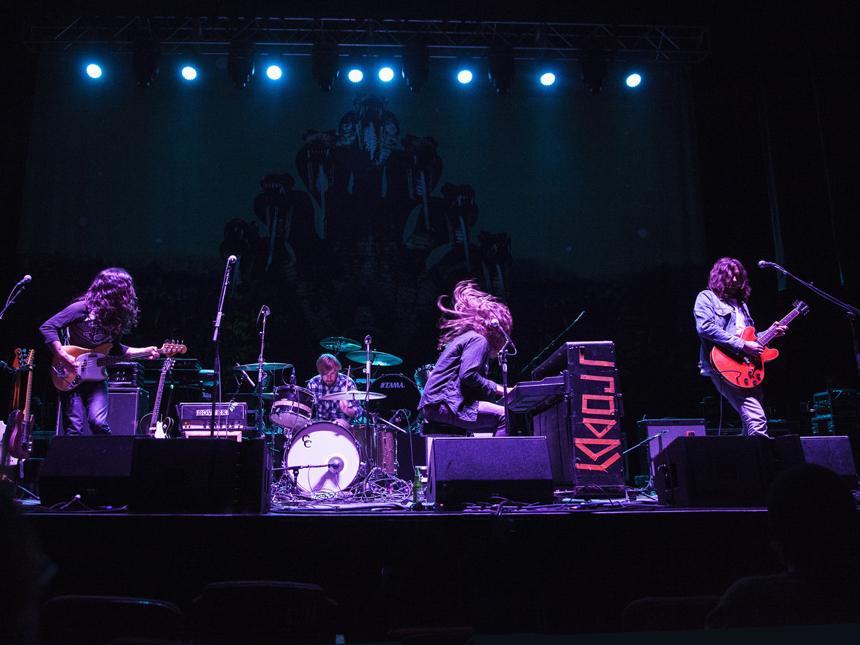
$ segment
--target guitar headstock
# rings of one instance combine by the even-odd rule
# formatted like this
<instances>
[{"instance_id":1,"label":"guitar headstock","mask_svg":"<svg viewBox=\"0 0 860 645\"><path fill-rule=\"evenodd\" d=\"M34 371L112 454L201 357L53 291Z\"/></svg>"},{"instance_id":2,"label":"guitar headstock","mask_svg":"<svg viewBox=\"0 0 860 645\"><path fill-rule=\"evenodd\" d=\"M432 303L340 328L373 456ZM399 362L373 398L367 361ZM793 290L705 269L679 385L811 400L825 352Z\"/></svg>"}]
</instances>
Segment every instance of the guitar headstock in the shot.
<instances>
[{"instance_id":1,"label":"guitar headstock","mask_svg":"<svg viewBox=\"0 0 860 645\"><path fill-rule=\"evenodd\" d=\"M793 303L793 307L797 310L800 315L806 315L809 311L809 307L805 302L798 300Z\"/></svg>"},{"instance_id":2,"label":"guitar headstock","mask_svg":"<svg viewBox=\"0 0 860 645\"><path fill-rule=\"evenodd\" d=\"M16 369L26 368L33 365L35 350L27 350L19 347L16 351L16 355L12 365Z\"/></svg>"},{"instance_id":3,"label":"guitar headstock","mask_svg":"<svg viewBox=\"0 0 860 645\"><path fill-rule=\"evenodd\" d=\"M175 361L175 358L171 356L171 357L166 358L164 364L162 368L162 372L167 373L172 367Z\"/></svg>"},{"instance_id":4,"label":"guitar headstock","mask_svg":"<svg viewBox=\"0 0 860 645\"><path fill-rule=\"evenodd\" d=\"M160 354L166 357L171 357L177 354L182 354L186 353L187 349L185 345L176 343L175 341L166 341L159 350Z\"/></svg>"}]
</instances>

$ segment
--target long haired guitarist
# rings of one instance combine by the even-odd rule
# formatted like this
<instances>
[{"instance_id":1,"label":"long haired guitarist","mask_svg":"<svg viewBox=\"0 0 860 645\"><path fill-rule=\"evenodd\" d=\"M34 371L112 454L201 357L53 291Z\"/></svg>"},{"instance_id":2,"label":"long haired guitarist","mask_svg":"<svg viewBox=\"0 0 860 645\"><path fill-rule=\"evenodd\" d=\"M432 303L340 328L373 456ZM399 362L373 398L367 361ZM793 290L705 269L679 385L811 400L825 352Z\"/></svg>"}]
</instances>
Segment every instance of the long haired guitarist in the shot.
<instances>
[{"instance_id":1,"label":"long haired guitarist","mask_svg":"<svg viewBox=\"0 0 860 645\"><path fill-rule=\"evenodd\" d=\"M138 302L131 275L122 268L107 268L98 274L85 293L40 326L40 332L55 358L51 376L60 391L63 430L66 435L82 435L88 421L93 434L106 435L111 433L108 421L108 388L106 379L85 381L81 376L81 367L92 349L106 354L113 349L112 353L127 356L136 355L140 358L156 358L161 356L156 346L135 348L119 344L120 337L136 326L139 317ZM62 343L63 334L67 337L68 345Z\"/></svg>"},{"instance_id":2,"label":"long haired guitarist","mask_svg":"<svg viewBox=\"0 0 860 645\"><path fill-rule=\"evenodd\" d=\"M767 436L767 418L763 405L763 394L760 382L741 382L742 386L731 386L730 381L736 374L722 374L712 365L711 354L714 347L736 356L757 359L762 355L766 348L754 338L750 339L741 336L747 328L755 328L747 304L751 291L747 273L741 262L734 258L723 257L714 264L709 275L708 289L701 291L696 298L694 309L697 332L701 340L701 349L699 365L702 374L710 377L719 392L740 415L745 435L756 435ZM769 330L771 337L784 335L787 326L775 323Z\"/></svg>"}]
</instances>

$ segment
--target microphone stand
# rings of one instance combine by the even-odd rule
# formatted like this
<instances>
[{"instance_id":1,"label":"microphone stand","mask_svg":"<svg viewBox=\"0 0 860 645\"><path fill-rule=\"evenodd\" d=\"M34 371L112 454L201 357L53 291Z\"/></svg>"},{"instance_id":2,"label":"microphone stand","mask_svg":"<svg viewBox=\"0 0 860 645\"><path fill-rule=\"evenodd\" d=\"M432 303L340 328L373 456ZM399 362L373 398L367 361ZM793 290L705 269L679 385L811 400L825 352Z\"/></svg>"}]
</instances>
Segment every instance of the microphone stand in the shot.
<instances>
[{"instance_id":1,"label":"microphone stand","mask_svg":"<svg viewBox=\"0 0 860 645\"><path fill-rule=\"evenodd\" d=\"M264 436L262 419L263 411L263 389L265 384L263 368L265 341L265 331L268 314L265 306L261 313L263 316L262 329L260 333L261 341L261 346L258 361L257 398L258 407L257 408L257 415L256 426L257 436Z\"/></svg>"},{"instance_id":2,"label":"microphone stand","mask_svg":"<svg viewBox=\"0 0 860 645\"><path fill-rule=\"evenodd\" d=\"M511 436L511 421L508 406L508 374L507 357L508 355L507 348L511 343L507 339L505 344L499 352L498 357L502 372L503 400L505 415L505 432L506 436Z\"/></svg>"},{"instance_id":3,"label":"microphone stand","mask_svg":"<svg viewBox=\"0 0 860 645\"><path fill-rule=\"evenodd\" d=\"M770 266L787 276L790 277L818 295L836 305L846 310L847 315L851 329L854 353L855 365L860 376L860 347L858 343L857 333L855 325L855 318L860 317L860 310L852 306L842 302L836 298L816 287L812 283L808 283L792 274L782 267L774 263L766 263Z\"/></svg>"},{"instance_id":4,"label":"microphone stand","mask_svg":"<svg viewBox=\"0 0 860 645\"><path fill-rule=\"evenodd\" d=\"M211 399L212 399L210 426L210 438L215 436L216 406L220 402L221 384L220 353L220 337L219 335L223 310L227 287L230 281L230 272L232 267L236 261L236 257L231 255L228 259L221 290L216 318L214 322L214 330L213 341L215 344L215 350L213 384Z\"/></svg>"},{"instance_id":5,"label":"microphone stand","mask_svg":"<svg viewBox=\"0 0 860 645\"><path fill-rule=\"evenodd\" d=\"M29 276L26 276L25 279L17 283L13 288L3 308L0 312L0 319L1 321L7 309L13 304L15 299L24 289L26 285L29 280Z\"/></svg>"},{"instance_id":6,"label":"microphone stand","mask_svg":"<svg viewBox=\"0 0 860 645\"><path fill-rule=\"evenodd\" d=\"M578 322L580 318L584 315L585 311L583 310L572 323L543 349L526 367L521 370L521 374L526 372L533 364L537 362L544 353L551 347L571 328Z\"/></svg>"}]
</instances>

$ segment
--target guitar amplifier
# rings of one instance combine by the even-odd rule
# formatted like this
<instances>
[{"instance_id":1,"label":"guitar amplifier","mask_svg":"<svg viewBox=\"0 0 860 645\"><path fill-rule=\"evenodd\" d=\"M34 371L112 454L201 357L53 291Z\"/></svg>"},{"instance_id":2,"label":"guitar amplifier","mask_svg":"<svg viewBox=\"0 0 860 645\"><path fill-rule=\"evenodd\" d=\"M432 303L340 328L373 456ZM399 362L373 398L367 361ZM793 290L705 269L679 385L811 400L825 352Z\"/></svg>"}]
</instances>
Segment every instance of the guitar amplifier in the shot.
<instances>
[{"instance_id":1,"label":"guitar amplifier","mask_svg":"<svg viewBox=\"0 0 860 645\"><path fill-rule=\"evenodd\" d=\"M144 371L143 367L140 363L132 362L121 362L106 367L108 384L110 387L131 388L144 388Z\"/></svg>"},{"instance_id":2,"label":"guitar amplifier","mask_svg":"<svg viewBox=\"0 0 860 645\"><path fill-rule=\"evenodd\" d=\"M179 422L181 431L209 430L212 413L212 403L180 403L179 408ZM245 431L247 427L247 403L229 402L231 403L216 403L215 410L216 419L215 424L215 429Z\"/></svg>"}]
</instances>

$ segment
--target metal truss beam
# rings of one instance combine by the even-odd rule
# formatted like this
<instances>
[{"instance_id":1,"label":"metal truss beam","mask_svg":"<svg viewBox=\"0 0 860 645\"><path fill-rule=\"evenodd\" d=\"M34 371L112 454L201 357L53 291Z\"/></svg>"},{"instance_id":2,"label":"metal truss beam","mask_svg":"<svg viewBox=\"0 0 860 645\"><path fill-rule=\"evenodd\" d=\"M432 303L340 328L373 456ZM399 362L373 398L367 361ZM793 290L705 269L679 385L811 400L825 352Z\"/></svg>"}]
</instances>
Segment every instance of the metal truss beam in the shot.
<instances>
[{"instance_id":1,"label":"metal truss beam","mask_svg":"<svg viewBox=\"0 0 860 645\"><path fill-rule=\"evenodd\" d=\"M426 20L325 19L273 17L237 18L233 17L172 15L156 16L113 15L109 16L80 16L30 19L25 26L22 42L30 51L41 54L82 53L99 49L117 52L131 52L137 39L151 37L159 42L163 54L195 52L206 55L226 55L231 42L254 42L261 53L289 56L310 56L313 43L322 38L338 42L342 56L352 53L398 57L401 46L419 42L426 44L431 58L480 58L489 46L500 43L510 46L516 59L577 60L584 42L596 39L610 60L679 63L700 63L709 53L708 29L702 26L531 22L486 22Z\"/></svg>"}]
</instances>

